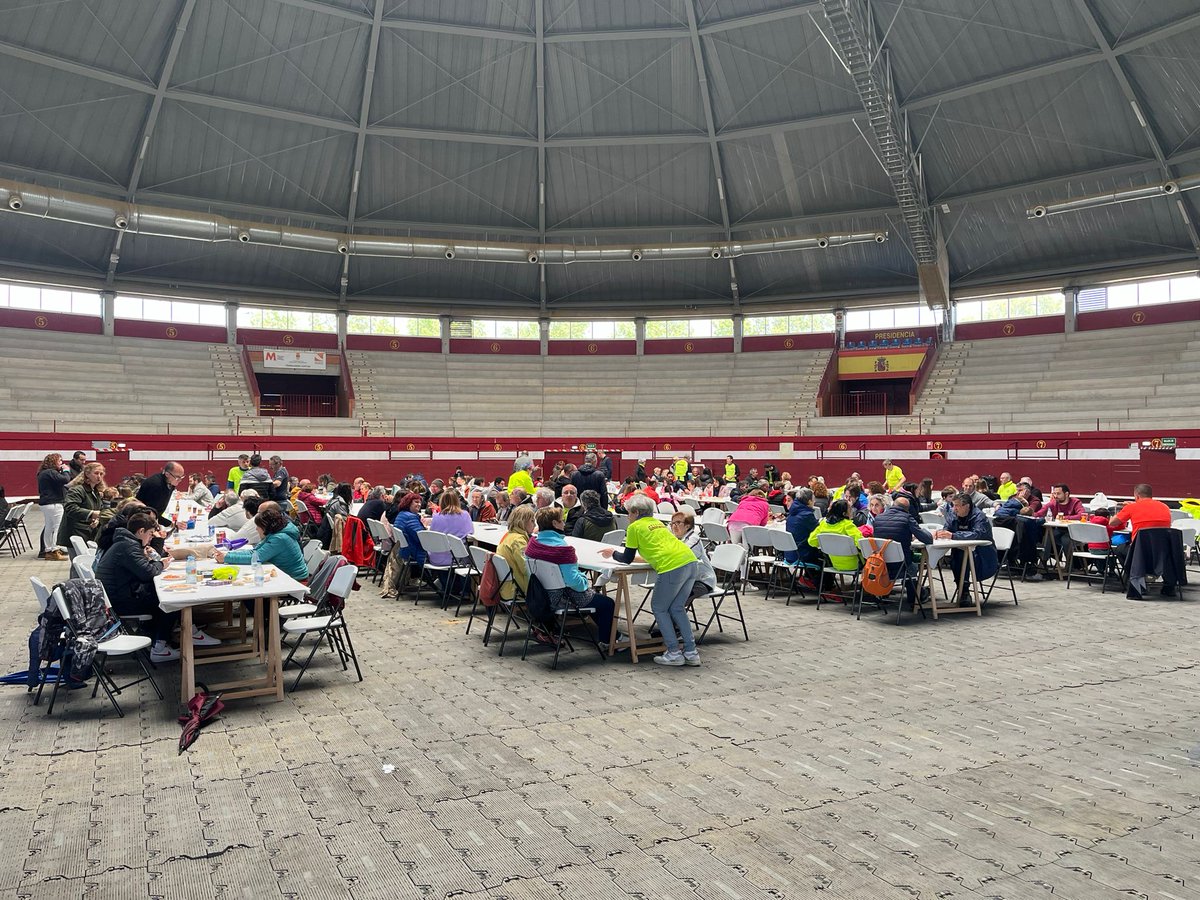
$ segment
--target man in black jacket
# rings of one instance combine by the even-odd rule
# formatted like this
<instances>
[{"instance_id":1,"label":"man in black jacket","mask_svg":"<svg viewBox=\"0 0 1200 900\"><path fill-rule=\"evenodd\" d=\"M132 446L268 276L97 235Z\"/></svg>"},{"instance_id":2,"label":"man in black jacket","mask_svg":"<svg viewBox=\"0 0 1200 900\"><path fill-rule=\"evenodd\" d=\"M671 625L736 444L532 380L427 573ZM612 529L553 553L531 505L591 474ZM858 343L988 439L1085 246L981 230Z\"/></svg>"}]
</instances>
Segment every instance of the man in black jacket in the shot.
<instances>
[{"instance_id":1,"label":"man in black jacket","mask_svg":"<svg viewBox=\"0 0 1200 900\"><path fill-rule=\"evenodd\" d=\"M172 524L164 515L178 484L185 476L185 469L180 463L172 461L167 463L160 472L145 479L135 498L154 510L160 523L168 526Z\"/></svg>"},{"instance_id":2,"label":"man in black jacket","mask_svg":"<svg viewBox=\"0 0 1200 900\"><path fill-rule=\"evenodd\" d=\"M576 488L579 496L586 490L595 490L599 496L601 507L607 509L608 505L608 497L607 480L602 471L597 468L597 456L595 452L587 452L585 456L584 465L578 469L572 477L571 482Z\"/></svg>"},{"instance_id":3,"label":"man in black jacket","mask_svg":"<svg viewBox=\"0 0 1200 900\"><path fill-rule=\"evenodd\" d=\"M900 545L904 554L904 570L902 574L898 564L888 565L889 575L893 580L901 573L905 579L906 598L911 605L915 601L913 578L917 572L911 545L914 540L926 545L933 543L933 536L919 525L911 512L908 498L901 496L895 500L892 506L885 509L873 518L873 536L880 548L887 539L893 541Z\"/></svg>"}]
</instances>

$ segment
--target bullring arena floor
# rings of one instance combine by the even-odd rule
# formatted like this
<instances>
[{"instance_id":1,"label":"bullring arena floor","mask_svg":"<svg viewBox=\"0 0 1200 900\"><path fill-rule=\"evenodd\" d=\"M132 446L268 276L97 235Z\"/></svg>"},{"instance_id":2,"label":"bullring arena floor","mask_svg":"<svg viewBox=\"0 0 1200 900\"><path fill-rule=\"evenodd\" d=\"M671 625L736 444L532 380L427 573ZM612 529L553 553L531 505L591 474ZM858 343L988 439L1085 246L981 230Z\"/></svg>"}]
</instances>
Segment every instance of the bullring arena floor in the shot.
<instances>
[{"instance_id":1,"label":"bullring arena floor","mask_svg":"<svg viewBox=\"0 0 1200 900\"><path fill-rule=\"evenodd\" d=\"M126 694L123 721L85 691L73 693L49 720L20 687L0 688L0 896L25 898L408 897L525 898L997 898L1200 898L1200 695L1197 690L1199 600L1134 603L1095 588L1020 584L1020 607L996 603L983 616L892 624L874 612L857 622L842 609L746 598L751 642L722 637L704 647L701 669L668 670L619 658L605 665L582 649L555 674L544 659L497 658L463 622L426 603L383 601L370 583L355 594L348 614L366 678L360 685L323 654L309 681L282 703L241 701L177 757L178 665L160 667L165 703L143 685ZM0 649L6 671L24 668L34 605L27 578L62 579L68 567L26 557L0 561L0 609L6 622Z\"/></svg>"}]
</instances>

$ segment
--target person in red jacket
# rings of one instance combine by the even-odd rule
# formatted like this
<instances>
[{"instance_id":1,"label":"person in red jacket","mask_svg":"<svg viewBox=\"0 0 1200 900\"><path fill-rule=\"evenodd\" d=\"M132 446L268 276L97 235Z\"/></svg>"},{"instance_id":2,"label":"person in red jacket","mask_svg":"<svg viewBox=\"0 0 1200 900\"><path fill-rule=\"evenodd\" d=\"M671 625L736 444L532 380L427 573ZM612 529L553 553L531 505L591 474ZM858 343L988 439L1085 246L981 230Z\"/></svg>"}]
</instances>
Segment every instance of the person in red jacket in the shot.
<instances>
[{"instance_id":1,"label":"person in red jacket","mask_svg":"<svg viewBox=\"0 0 1200 900\"><path fill-rule=\"evenodd\" d=\"M1153 499L1152 487L1145 483L1134 486L1134 500L1125 504L1109 521L1109 532L1122 531L1128 523L1131 530L1131 539L1136 536L1140 529L1146 527L1170 527L1172 519L1170 508L1160 501Z\"/></svg>"}]
</instances>

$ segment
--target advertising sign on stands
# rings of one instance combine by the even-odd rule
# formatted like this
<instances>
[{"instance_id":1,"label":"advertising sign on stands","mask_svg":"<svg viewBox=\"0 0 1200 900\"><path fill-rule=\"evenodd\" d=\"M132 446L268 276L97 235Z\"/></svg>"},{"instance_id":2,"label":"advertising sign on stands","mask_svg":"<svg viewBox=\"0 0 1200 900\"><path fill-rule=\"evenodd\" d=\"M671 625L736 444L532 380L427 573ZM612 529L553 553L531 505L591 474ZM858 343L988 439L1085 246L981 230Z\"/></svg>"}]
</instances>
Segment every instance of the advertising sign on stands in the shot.
<instances>
[{"instance_id":1,"label":"advertising sign on stands","mask_svg":"<svg viewBox=\"0 0 1200 900\"><path fill-rule=\"evenodd\" d=\"M326 353L319 351L296 350L286 349L265 349L263 353L263 364L266 369L279 369L326 370Z\"/></svg>"}]
</instances>

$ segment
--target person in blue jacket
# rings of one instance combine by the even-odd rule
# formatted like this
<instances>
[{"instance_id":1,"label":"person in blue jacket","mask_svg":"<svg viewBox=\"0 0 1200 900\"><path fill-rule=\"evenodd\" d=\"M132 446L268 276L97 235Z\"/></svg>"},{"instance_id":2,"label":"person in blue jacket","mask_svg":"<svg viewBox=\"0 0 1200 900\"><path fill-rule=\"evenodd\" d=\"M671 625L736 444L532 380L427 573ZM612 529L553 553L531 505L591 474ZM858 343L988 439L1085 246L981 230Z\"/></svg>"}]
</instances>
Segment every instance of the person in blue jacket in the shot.
<instances>
[{"instance_id":1,"label":"person in blue jacket","mask_svg":"<svg viewBox=\"0 0 1200 900\"><path fill-rule=\"evenodd\" d=\"M418 493L411 490L402 497L396 506L397 512L393 521L394 530L403 533L407 546L399 550L402 559L406 561L414 575L419 574L426 560L426 553L422 548L418 539L418 533L426 528L420 516L424 498Z\"/></svg>"},{"instance_id":2,"label":"person in blue jacket","mask_svg":"<svg viewBox=\"0 0 1200 900\"><path fill-rule=\"evenodd\" d=\"M989 580L999 570L999 562L993 539L991 522L983 512L974 505L970 494L960 492L954 496L951 505L951 514L946 519L945 528L934 533L934 539L975 540L987 540L987 545L974 548L975 575L981 584ZM972 606L974 602L971 597L969 571L960 579L963 550L951 550L952 569L956 580L960 606Z\"/></svg>"},{"instance_id":3,"label":"person in blue jacket","mask_svg":"<svg viewBox=\"0 0 1200 900\"><path fill-rule=\"evenodd\" d=\"M808 539L818 522L818 517L814 508L814 492L806 487L795 489L787 512L786 529L794 538L798 548L797 552L786 551L784 558L790 564L807 564L816 565L817 561L816 549L809 546Z\"/></svg>"}]
</instances>

